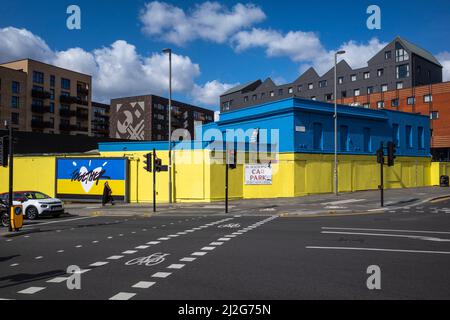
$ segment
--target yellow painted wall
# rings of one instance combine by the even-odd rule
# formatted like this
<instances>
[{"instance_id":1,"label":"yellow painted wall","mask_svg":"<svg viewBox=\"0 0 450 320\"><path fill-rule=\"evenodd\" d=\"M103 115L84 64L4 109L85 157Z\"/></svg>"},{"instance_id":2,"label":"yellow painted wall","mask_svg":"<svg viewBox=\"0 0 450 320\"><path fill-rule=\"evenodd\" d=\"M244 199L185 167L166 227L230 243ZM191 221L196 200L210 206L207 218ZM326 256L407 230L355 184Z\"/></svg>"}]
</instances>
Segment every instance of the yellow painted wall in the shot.
<instances>
[{"instance_id":1,"label":"yellow painted wall","mask_svg":"<svg viewBox=\"0 0 450 320\"><path fill-rule=\"evenodd\" d=\"M277 160L272 163L273 173L273 185L245 185L244 165L238 165L237 170L229 170L229 191L231 199L240 199L290 197L333 192L333 155L307 154L291 154L280 154ZM225 192L225 165L216 163L214 159L221 159L224 154L213 154L208 150L178 150L174 152L173 183L173 192L177 202L206 202L223 200ZM384 167L386 188L403 188L438 185L440 175L450 175L450 163L431 163L430 158L398 157L393 168ZM55 156L34 156L24 157L20 156L15 158L15 190L37 190L55 196ZM377 189L379 184L379 167L374 156L341 155L339 159L339 192L346 192ZM131 202L148 203L152 202L152 174L144 171L144 155L149 152L106 152L101 154L102 157L127 157L129 161L129 194ZM168 172L157 173L157 202L168 203ZM8 168L0 168L0 192L8 192ZM158 151L157 156L162 159L164 165L168 164L168 151Z\"/></svg>"}]
</instances>

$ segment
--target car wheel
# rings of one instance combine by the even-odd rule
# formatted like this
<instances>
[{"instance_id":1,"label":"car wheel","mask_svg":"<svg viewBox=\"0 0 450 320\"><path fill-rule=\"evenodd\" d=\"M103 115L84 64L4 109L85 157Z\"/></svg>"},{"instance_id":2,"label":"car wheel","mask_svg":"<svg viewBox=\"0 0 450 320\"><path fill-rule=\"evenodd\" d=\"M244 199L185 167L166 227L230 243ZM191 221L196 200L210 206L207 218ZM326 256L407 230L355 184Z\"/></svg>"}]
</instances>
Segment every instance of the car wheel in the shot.
<instances>
[{"instance_id":1,"label":"car wheel","mask_svg":"<svg viewBox=\"0 0 450 320\"><path fill-rule=\"evenodd\" d=\"M6 214L2 214L1 217L1 225L4 227L8 227L9 225L9 216L5 213Z\"/></svg>"},{"instance_id":2,"label":"car wheel","mask_svg":"<svg viewBox=\"0 0 450 320\"><path fill-rule=\"evenodd\" d=\"M32 220L34 220L38 218L38 211L36 207L32 206L29 206L26 211L26 215L27 219Z\"/></svg>"}]
</instances>

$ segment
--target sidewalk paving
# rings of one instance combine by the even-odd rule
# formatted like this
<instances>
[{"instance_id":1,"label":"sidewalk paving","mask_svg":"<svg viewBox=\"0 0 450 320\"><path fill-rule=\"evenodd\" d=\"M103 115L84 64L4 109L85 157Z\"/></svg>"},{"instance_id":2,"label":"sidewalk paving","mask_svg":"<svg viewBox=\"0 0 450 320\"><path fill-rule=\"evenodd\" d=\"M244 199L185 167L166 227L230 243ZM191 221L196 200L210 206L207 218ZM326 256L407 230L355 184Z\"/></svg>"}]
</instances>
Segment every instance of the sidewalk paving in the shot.
<instances>
[{"instance_id":1,"label":"sidewalk paving","mask_svg":"<svg viewBox=\"0 0 450 320\"><path fill-rule=\"evenodd\" d=\"M384 211L413 206L441 197L450 197L450 189L437 187L420 187L422 188L398 189L392 189L386 190L384 195L385 207L381 209L380 202L380 191L376 190L347 193L343 193L338 196L331 194L312 195L294 198L258 199L231 200L229 205L230 213L241 214L287 214L308 215L312 214L368 212ZM89 204L73 203L66 205L66 210L81 215L92 215L93 211L101 215L114 215L152 213L152 203L136 204L119 204L103 207L98 204ZM157 214L224 214L224 201L209 203L193 203L157 204Z\"/></svg>"}]
</instances>

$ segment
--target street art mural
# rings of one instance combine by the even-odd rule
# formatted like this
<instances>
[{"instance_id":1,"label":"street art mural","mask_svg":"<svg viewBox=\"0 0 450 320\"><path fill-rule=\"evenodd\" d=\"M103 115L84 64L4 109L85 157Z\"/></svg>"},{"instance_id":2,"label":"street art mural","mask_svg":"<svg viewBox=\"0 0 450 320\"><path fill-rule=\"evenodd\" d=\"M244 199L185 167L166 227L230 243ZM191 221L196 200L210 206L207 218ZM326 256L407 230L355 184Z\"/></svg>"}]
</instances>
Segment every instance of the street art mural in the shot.
<instances>
[{"instance_id":1,"label":"street art mural","mask_svg":"<svg viewBox=\"0 0 450 320\"><path fill-rule=\"evenodd\" d=\"M114 199L121 201L126 200L127 172L127 159L121 158L58 158L56 165L56 193L58 198L65 199L101 199L103 192L104 184L107 180L112 190Z\"/></svg>"},{"instance_id":2,"label":"street art mural","mask_svg":"<svg viewBox=\"0 0 450 320\"><path fill-rule=\"evenodd\" d=\"M138 102L133 102L125 104L116 104L116 111L118 115L116 126L117 129L115 138L121 139L136 140L144 140L144 135L145 121L144 117L145 111L145 101L140 101Z\"/></svg>"}]
</instances>

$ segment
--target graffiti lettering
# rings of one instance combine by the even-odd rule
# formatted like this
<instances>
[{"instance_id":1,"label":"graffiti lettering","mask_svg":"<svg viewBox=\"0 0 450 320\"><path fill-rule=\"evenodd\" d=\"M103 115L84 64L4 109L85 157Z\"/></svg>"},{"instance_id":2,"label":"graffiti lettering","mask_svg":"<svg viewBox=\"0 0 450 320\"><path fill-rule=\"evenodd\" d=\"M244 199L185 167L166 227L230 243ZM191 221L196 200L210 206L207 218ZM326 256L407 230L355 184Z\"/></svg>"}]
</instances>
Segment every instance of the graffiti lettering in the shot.
<instances>
[{"instance_id":1,"label":"graffiti lettering","mask_svg":"<svg viewBox=\"0 0 450 320\"><path fill-rule=\"evenodd\" d=\"M106 170L94 170L82 172L79 172L81 171L77 169L72 173L72 177L71 181L78 181L82 183L93 182L95 182L97 186L98 184L100 179L104 178L108 179L110 178L103 175L106 173Z\"/></svg>"}]
</instances>

